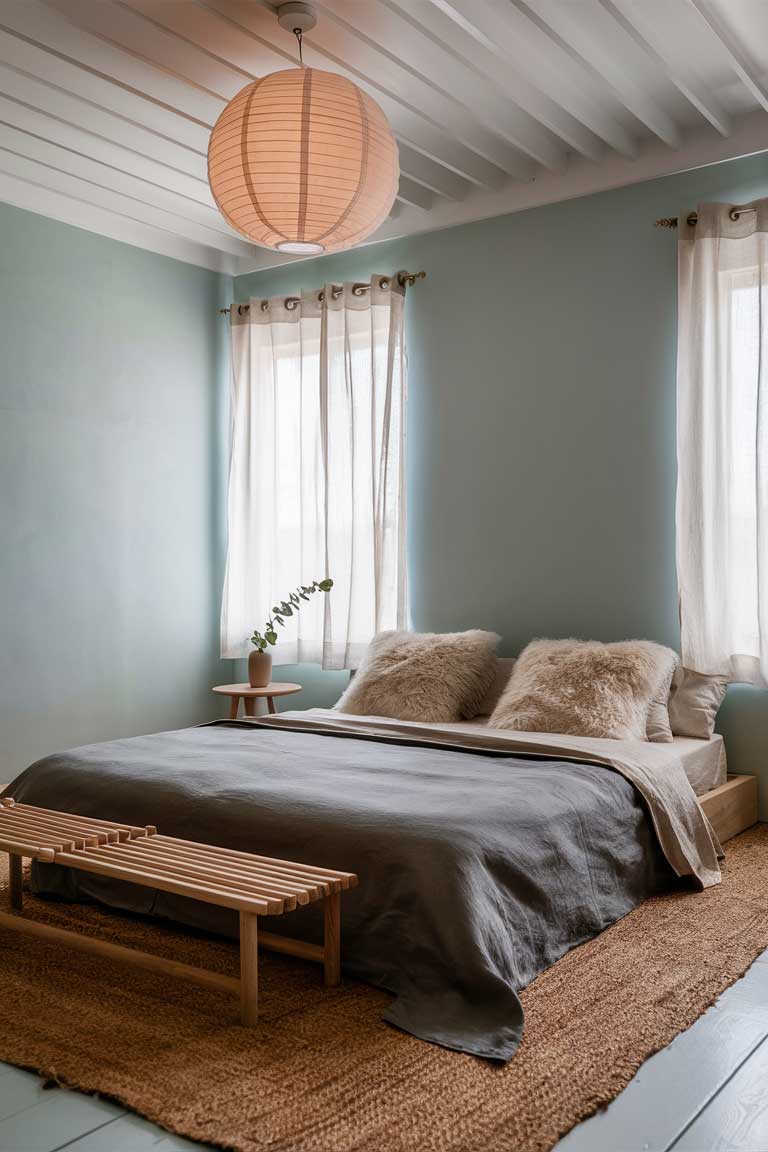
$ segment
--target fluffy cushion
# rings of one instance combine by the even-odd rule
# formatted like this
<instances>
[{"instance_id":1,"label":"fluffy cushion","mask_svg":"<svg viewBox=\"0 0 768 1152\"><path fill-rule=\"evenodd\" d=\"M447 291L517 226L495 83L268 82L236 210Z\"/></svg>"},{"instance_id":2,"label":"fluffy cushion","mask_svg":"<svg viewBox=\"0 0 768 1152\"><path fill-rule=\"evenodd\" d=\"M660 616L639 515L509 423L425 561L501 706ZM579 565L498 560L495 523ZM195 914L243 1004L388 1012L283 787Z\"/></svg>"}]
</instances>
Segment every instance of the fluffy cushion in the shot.
<instances>
[{"instance_id":1,"label":"fluffy cushion","mask_svg":"<svg viewBox=\"0 0 768 1152\"><path fill-rule=\"evenodd\" d=\"M530 643L517 660L508 684L489 722L490 727L516 730L561 733L601 738L646 740L646 723L651 703L669 682L677 662L677 655L671 650L647 641L631 641L609 644L592 641L539 639Z\"/></svg>"},{"instance_id":2,"label":"fluffy cushion","mask_svg":"<svg viewBox=\"0 0 768 1152\"><path fill-rule=\"evenodd\" d=\"M423 634L395 631L381 632L371 643L360 668L336 706L341 711L358 715L376 715L421 722L454 722L475 716L493 683L496 672L495 650L499 637L493 633L473 629L464 633Z\"/></svg>"},{"instance_id":3,"label":"fluffy cushion","mask_svg":"<svg viewBox=\"0 0 768 1152\"><path fill-rule=\"evenodd\" d=\"M498 658L495 663L495 673L493 683L481 702L477 715L487 717L492 714L509 681L515 662L515 658Z\"/></svg>"},{"instance_id":4,"label":"fluffy cushion","mask_svg":"<svg viewBox=\"0 0 768 1152\"><path fill-rule=\"evenodd\" d=\"M675 735L708 739L712 738L717 713L725 695L728 683L726 678L719 676L709 676L679 667L673 678L668 708L672 731Z\"/></svg>"}]
</instances>

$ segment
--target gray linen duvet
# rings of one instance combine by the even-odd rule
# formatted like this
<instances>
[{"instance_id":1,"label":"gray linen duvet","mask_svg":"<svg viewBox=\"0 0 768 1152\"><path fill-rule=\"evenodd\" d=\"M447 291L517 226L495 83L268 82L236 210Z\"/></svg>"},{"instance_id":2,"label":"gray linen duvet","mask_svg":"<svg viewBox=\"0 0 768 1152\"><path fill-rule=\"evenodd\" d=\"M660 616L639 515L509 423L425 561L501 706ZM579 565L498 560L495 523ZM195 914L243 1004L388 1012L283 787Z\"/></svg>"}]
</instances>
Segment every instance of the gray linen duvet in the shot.
<instances>
[{"instance_id":1,"label":"gray linen duvet","mask_svg":"<svg viewBox=\"0 0 768 1152\"><path fill-rule=\"evenodd\" d=\"M466 748L447 728L427 739L399 727L388 737L385 722L375 721L370 730L345 724L337 714L309 711L251 722L229 722L88 746L48 757L29 767L6 791L18 801L125 822L154 823L166 834L358 872L361 884L342 901L342 952L344 972L392 992L396 996L385 1019L423 1039L479 1056L508 1061L520 1042L524 1018L517 992L571 947L591 937L676 879L637 791L618 769L551 756L525 756L472 738ZM237 919L230 911L59 867L36 865L34 879L38 892L76 899L95 898L110 905L235 935ZM316 904L286 915L270 926L276 931L319 940L320 916ZM707 865L710 884L717 866L714 847Z\"/></svg>"}]
</instances>

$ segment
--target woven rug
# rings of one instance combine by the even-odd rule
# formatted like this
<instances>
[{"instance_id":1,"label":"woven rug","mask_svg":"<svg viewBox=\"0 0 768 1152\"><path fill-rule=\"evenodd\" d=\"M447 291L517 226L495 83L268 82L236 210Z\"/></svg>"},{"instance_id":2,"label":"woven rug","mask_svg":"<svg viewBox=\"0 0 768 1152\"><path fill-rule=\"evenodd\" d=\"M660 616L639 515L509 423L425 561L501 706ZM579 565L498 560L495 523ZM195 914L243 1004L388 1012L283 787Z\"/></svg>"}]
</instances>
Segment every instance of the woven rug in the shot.
<instances>
[{"instance_id":1,"label":"woven rug","mask_svg":"<svg viewBox=\"0 0 768 1152\"><path fill-rule=\"evenodd\" d=\"M236 998L5 931L0 953L0 1059L38 1071L67 1085L109 1096L177 1134L247 1152L488 1152L538 1152L549 1148L576 1123L615 1098L644 1060L689 1026L768 944L768 828L757 828L729 843L723 884L703 893L677 892L648 901L602 935L566 955L522 994L527 1019L524 1041L516 1057L503 1068L429 1045L380 1022L387 995L353 982L325 991L318 967L272 955L262 957L260 1026L254 1031L238 1027ZM236 975L238 954L234 944L82 906L51 903L25 896L25 915Z\"/></svg>"}]
</instances>

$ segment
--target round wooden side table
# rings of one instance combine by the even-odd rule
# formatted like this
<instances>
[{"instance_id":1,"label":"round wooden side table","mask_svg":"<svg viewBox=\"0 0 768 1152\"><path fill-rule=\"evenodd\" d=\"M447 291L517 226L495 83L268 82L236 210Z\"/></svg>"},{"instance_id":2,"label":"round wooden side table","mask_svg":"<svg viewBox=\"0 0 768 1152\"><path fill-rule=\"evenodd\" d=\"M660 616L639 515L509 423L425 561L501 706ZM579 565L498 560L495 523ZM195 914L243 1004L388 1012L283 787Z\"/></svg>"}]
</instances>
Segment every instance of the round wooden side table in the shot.
<instances>
[{"instance_id":1,"label":"round wooden side table","mask_svg":"<svg viewBox=\"0 0 768 1152\"><path fill-rule=\"evenodd\" d=\"M271 682L263 687L252 687L247 683L240 683L217 686L212 689L214 693L231 697L229 719L237 719L238 715L240 700L243 699L245 715L249 717L256 717L256 700L265 697L269 714L276 714L274 698L293 694L302 690L302 685L291 683Z\"/></svg>"}]
</instances>

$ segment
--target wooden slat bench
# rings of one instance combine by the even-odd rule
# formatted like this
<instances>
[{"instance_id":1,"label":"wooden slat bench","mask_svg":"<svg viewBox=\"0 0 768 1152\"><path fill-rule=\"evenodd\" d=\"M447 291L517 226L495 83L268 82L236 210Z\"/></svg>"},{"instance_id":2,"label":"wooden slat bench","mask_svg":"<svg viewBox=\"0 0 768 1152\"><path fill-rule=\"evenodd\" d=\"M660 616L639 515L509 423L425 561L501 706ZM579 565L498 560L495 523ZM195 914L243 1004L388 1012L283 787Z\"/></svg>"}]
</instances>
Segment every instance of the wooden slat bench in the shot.
<instances>
[{"instance_id":1,"label":"wooden slat bench","mask_svg":"<svg viewBox=\"0 0 768 1152\"><path fill-rule=\"evenodd\" d=\"M159 835L154 826L130 826L17 803L6 797L0 803L0 851L9 854L9 893L12 910L22 911L22 858L28 857L38 861L63 865L237 910L240 924L240 980L146 953L29 920L15 914L0 913L1 926L138 965L149 970L179 976L207 986L240 994L242 1024L253 1027L258 1019L258 946L323 963L325 983L332 986L340 982L340 893L357 885L357 875ZM319 899L324 901L324 941L322 946L258 930L258 915L277 916Z\"/></svg>"}]
</instances>

